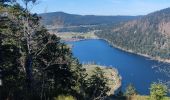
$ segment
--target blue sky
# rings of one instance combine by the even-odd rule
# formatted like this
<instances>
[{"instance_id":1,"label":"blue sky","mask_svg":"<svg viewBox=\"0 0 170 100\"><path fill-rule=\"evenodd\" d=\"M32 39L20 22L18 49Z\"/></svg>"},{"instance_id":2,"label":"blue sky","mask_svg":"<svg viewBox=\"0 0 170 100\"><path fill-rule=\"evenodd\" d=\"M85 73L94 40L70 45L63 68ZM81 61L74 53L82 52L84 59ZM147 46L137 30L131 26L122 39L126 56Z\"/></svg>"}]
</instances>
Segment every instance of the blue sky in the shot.
<instances>
[{"instance_id":1,"label":"blue sky","mask_svg":"<svg viewBox=\"0 0 170 100\"><path fill-rule=\"evenodd\" d=\"M38 0L40 1L38 5L35 6L32 10L32 12L40 13L49 12L63 11L64 12L73 14L90 15L144 15L152 12L158 10L170 7L170 0Z\"/></svg>"}]
</instances>

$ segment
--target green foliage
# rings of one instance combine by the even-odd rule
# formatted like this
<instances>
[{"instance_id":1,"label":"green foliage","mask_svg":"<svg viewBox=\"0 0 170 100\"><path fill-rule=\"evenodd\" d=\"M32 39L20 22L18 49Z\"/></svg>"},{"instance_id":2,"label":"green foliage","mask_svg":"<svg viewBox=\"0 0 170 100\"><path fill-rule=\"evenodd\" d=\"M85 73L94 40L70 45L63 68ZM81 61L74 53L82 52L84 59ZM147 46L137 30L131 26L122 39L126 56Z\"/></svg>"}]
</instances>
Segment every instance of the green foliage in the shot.
<instances>
[{"instance_id":1,"label":"green foliage","mask_svg":"<svg viewBox=\"0 0 170 100\"><path fill-rule=\"evenodd\" d=\"M153 83L152 85L151 83L150 94L150 99L153 100L164 100L165 96L166 96L168 91L167 86L160 83Z\"/></svg>"},{"instance_id":2,"label":"green foliage","mask_svg":"<svg viewBox=\"0 0 170 100\"><path fill-rule=\"evenodd\" d=\"M84 74L83 76L84 70L77 60L73 57L69 48L63 43L61 43L59 38L54 35L50 35L46 29L39 24L39 18L36 14L32 14L24 10L21 6L17 5L10 5L6 6L1 6L0 11L5 14L6 13L8 14L0 16L1 23L0 28L0 69L4 70L3 71L2 76L3 87L2 85L0 93L0 99L5 99L20 100L24 99L25 100L30 100L35 99L37 100L42 99L46 100L47 99L51 99L61 94L69 94L74 96L78 98L81 94L81 89L83 82Z\"/></svg>"},{"instance_id":3,"label":"green foliage","mask_svg":"<svg viewBox=\"0 0 170 100\"><path fill-rule=\"evenodd\" d=\"M107 81L108 81L104 76L104 74L102 70L100 68L96 67L96 68L93 75L88 79L87 79L88 81L86 82L88 82L86 91L86 95L91 98L89 98L87 99L94 100L99 100L103 99L107 96L107 92L111 89L107 86Z\"/></svg>"},{"instance_id":4,"label":"green foliage","mask_svg":"<svg viewBox=\"0 0 170 100\"><path fill-rule=\"evenodd\" d=\"M18 92L18 94L23 91L22 90L24 82L24 74L22 70L23 70L20 64L19 59L21 55L19 52L19 50L16 46L12 45L1 45L0 48L0 69L2 69L2 80L3 84L2 82L3 87L1 87L0 95L1 93L0 97L2 100L8 97L8 98L13 99L11 98L17 99L21 99L22 97L22 95L15 96ZM8 94L9 93L11 94Z\"/></svg>"},{"instance_id":5,"label":"green foliage","mask_svg":"<svg viewBox=\"0 0 170 100\"><path fill-rule=\"evenodd\" d=\"M137 95L137 92L135 88L132 84L129 84L126 89L125 94L127 96L132 96Z\"/></svg>"}]
</instances>

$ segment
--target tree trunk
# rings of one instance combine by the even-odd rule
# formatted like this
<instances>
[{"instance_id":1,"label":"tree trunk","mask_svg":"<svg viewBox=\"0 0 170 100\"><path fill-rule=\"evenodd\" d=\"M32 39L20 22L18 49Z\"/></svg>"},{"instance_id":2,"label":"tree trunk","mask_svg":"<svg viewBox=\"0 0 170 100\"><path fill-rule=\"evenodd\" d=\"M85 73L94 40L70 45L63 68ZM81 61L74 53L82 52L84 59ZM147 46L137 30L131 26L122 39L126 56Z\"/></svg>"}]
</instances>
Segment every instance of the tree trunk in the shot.
<instances>
[{"instance_id":1,"label":"tree trunk","mask_svg":"<svg viewBox=\"0 0 170 100\"><path fill-rule=\"evenodd\" d=\"M33 82L32 73L32 61L33 63L32 59L32 55L30 54L28 54L26 59L25 66L26 72L26 76L27 88L30 89L32 88L32 80Z\"/></svg>"}]
</instances>

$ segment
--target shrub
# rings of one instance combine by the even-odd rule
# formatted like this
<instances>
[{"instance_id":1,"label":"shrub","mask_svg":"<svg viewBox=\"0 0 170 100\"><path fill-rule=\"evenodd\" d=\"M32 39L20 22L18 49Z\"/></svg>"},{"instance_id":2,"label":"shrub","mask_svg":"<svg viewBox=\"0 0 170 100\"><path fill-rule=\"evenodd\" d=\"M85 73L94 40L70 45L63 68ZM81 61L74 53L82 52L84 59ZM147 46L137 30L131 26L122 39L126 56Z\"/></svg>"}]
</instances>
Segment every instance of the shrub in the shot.
<instances>
[{"instance_id":1,"label":"shrub","mask_svg":"<svg viewBox=\"0 0 170 100\"><path fill-rule=\"evenodd\" d=\"M76 100L73 96L67 95L59 95L59 96L54 98L54 100Z\"/></svg>"},{"instance_id":2,"label":"shrub","mask_svg":"<svg viewBox=\"0 0 170 100\"><path fill-rule=\"evenodd\" d=\"M167 94L168 90L167 86L163 84L159 83L153 83L152 85L151 83L150 94L150 99L153 100L163 100Z\"/></svg>"}]
</instances>

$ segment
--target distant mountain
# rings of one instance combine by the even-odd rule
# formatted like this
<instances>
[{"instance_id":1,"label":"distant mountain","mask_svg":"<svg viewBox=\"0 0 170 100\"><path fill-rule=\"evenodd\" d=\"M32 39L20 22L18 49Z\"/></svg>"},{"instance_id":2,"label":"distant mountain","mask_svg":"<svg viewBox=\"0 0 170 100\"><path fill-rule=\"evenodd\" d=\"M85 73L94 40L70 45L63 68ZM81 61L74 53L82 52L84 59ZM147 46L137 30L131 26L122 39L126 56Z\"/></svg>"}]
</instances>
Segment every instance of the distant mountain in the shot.
<instances>
[{"instance_id":1,"label":"distant mountain","mask_svg":"<svg viewBox=\"0 0 170 100\"><path fill-rule=\"evenodd\" d=\"M39 14L42 18L42 23L45 25L53 25L57 23L58 24L63 24L65 26L72 26L87 25L94 25L109 24L119 23L119 22L131 20L137 17L138 16L103 16L87 15L81 15L69 14L62 12L50 12L52 13L47 13Z\"/></svg>"},{"instance_id":2,"label":"distant mountain","mask_svg":"<svg viewBox=\"0 0 170 100\"><path fill-rule=\"evenodd\" d=\"M170 59L170 8L169 8L154 12L140 18L130 21L117 25L110 29L106 29L96 34L100 37L105 39L109 41L114 45L118 46L127 50L131 50L137 53L147 54L148 55L154 57L159 57L167 59Z\"/></svg>"}]
</instances>

